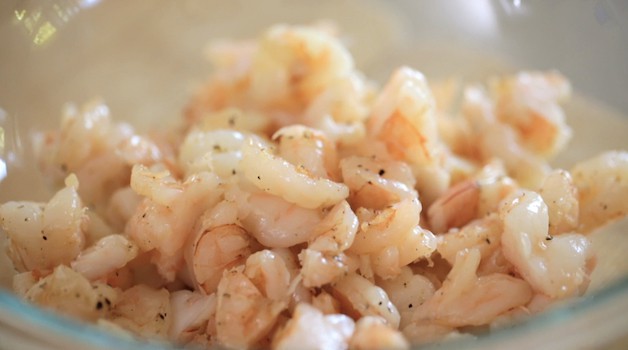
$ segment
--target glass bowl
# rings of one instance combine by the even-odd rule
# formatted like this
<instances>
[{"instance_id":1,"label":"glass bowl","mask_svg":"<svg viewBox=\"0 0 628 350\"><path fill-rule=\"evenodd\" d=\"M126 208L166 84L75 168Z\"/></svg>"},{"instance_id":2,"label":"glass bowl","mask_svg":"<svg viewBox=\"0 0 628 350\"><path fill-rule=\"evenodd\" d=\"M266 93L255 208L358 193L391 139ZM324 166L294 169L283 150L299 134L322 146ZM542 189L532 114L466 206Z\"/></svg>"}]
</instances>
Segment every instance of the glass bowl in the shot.
<instances>
[{"instance_id":1,"label":"glass bowl","mask_svg":"<svg viewBox=\"0 0 628 350\"><path fill-rule=\"evenodd\" d=\"M370 76L382 82L396 66L406 64L424 72L430 80L457 76L469 81L520 69L557 69L571 80L576 94L565 108L575 134L567 150L554 164L563 167L607 149L628 149L628 47L628 3L622 0L564 1L487 0L434 2L396 1L333 1L277 0L253 2L241 1L192 1L53 0L49 1L3 1L0 5L0 125L0 203L9 200L46 200L51 194L34 163L30 141L31 133L56 127L63 105L70 102L82 103L98 96L109 105L115 120L126 120L144 130L176 122L187 99L208 74L210 68L203 55L203 47L214 38L251 38L275 22L308 23L322 19L337 22L358 66ZM599 261L587 295L514 326L471 340L466 339L440 344L437 348L494 349L554 348L622 348L628 341L628 262L624 252L628 250L628 220L622 220L591 234ZM122 338L27 305L8 292L12 273L8 259L1 253L0 261L0 299L0 347L28 349L53 348L115 348L120 349L161 348L167 345Z\"/></svg>"}]
</instances>

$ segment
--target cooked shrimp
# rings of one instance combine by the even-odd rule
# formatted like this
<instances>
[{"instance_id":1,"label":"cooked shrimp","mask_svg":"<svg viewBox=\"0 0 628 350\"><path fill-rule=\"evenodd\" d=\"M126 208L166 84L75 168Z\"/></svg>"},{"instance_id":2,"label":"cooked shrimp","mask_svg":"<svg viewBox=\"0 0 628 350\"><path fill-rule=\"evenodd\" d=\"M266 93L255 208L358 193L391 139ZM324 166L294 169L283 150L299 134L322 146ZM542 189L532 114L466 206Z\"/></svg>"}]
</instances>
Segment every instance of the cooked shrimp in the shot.
<instances>
[{"instance_id":1,"label":"cooked shrimp","mask_svg":"<svg viewBox=\"0 0 628 350\"><path fill-rule=\"evenodd\" d=\"M276 248L288 247L305 242L313 238L317 224L323 219L323 211L316 209L307 209L291 203L279 197L272 195L262 193L250 195L246 206L249 212L246 216L242 217L242 221L244 228L260 242L267 247Z\"/></svg>"},{"instance_id":2,"label":"cooked shrimp","mask_svg":"<svg viewBox=\"0 0 628 350\"><path fill-rule=\"evenodd\" d=\"M105 237L101 239L92 246L81 252L75 260L71 263L71 267L89 280L96 280L102 278L127 264L128 262L136 257L138 253L138 247L126 237L118 234L114 234Z\"/></svg>"},{"instance_id":3,"label":"cooked shrimp","mask_svg":"<svg viewBox=\"0 0 628 350\"><path fill-rule=\"evenodd\" d=\"M354 207L363 207L367 208L380 209L404 199L416 198L418 193L414 190L415 180L411 169L406 163L395 161L386 161L365 157L350 156L341 160L340 166L344 183L350 188L350 195L349 200Z\"/></svg>"},{"instance_id":4,"label":"cooked shrimp","mask_svg":"<svg viewBox=\"0 0 628 350\"><path fill-rule=\"evenodd\" d=\"M348 197L349 191L346 185L323 178L316 177L304 172L294 165L281 158L271 154L267 149L262 148L251 140L243 145L242 150L243 156L240 166L244 172L244 176L260 190L279 196L287 201L309 209L331 206Z\"/></svg>"},{"instance_id":5,"label":"cooked shrimp","mask_svg":"<svg viewBox=\"0 0 628 350\"><path fill-rule=\"evenodd\" d=\"M527 282L504 274L496 273L479 277L475 274L481 259L480 252L476 249L466 249L459 252L453 267L443 284L430 299L418 308L413 316L414 321L430 320L441 325L453 327L488 325L494 318L512 308L526 304L532 297L532 290Z\"/></svg>"},{"instance_id":6,"label":"cooked shrimp","mask_svg":"<svg viewBox=\"0 0 628 350\"><path fill-rule=\"evenodd\" d=\"M480 253L482 258L486 258L496 250L501 248L500 244L503 227L502 221L496 213L494 213L483 218L474 220L458 230L452 230L445 234L439 236L438 248L437 249L440 255L452 265L453 265L457 257L458 252L468 248L472 248L477 249Z\"/></svg>"},{"instance_id":7,"label":"cooked shrimp","mask_svg":"<svg viewBox=\"0 0 628 350\"><path fill-rule=\"evenodd\" d=\"M224 346L236 348L248 348L253 346L268 334L275 324L280 313L287 307L287 303L266 298L262 294L240 268L237 268L224 272L217 291L216 328L218 341Z\"/></svg>"},{"instance_id":8,"label":"cooked shrimp","mask_svg":"<svg viewBox=\"0 0 628 350\"><path fill-rule=\"evenodd\" d=\"M289 105L293 104L302 105L307 105L330 84L337 79L350 75L353 69L353 60L348 51L336 40L329 34L312 28L295 26L276 25L270 28L261 39L259 49L255 54L251 70L250 83L250 95L256 102L266 106Z\"/></svg>"},{"instance_id":9,"label":"cooked shrimp","mask_svg":"<svg viewBox=\"0 0 628 350\"><path fill-rule=\"evenodd\" d=\"M347 314L357 319L363 316L380 316L385 320L386 324L395 329L399 327L400 317L399 312L384 290L358 274L352 273L332 284L332 294L340 301L342 310Z\"/></svg>"},{"instance_id":10,"label":"cooked shrimp","mask_svg":"<svg viewBox=\"0 0 628 350\"><path fill-rule=\"evenodd\" d=\"M365 349L409 349L409 344L401 332L388 326L385 320L379 317L373 316L364 316L358 320L355 326L355 330L349 342L349 348L358 350Z\"/></svg>"},{"instance_id":11,"label":"cooked shrimp","mask_svg":"<svg viewBox=\"0 0 628 350\"><path fill-rule=\"evenodd\" d=\"M183 183L178 182L171 178L167 172L153 172L142 166L134 167L131 184L134 191L146 197L136 210L133 216L127 223L125 231L138 245L142 251L150 251L154 249L153 260L163 277L170 281L174 280L175 273L183 264L183 246L191 233L197 220L206 209L214 205L219 201L223 191L219 186L220 182L217 176L209 173L203 172L190 177Z\"/></svg>"},{"instance_id":12,"label":"cooked shrimp","mask_svg":"<svg viewBox=\"0 0 628 350\"><path fill-rule=\"evenodd\" d=\"M119 291L112 288L104 284L99 283L92 285L87 279L77 272L64 265L58 265L51 274L41 279L29 289L25 294L26 300L60 313L80 318L80 319L94 321L98 318L104 317L110 312L112 307L116 302L118 297Z\"/></svg>"},{"instance_id":13,"label":"cooked shrimp","mask_svg":"<svg viewBox=\"0 0 628 350\"><path fill-rule=\"evenodd\" d=\"M574 184L578 190L580 208L579 213L580 224L579 231L587 232L608 222L625 216L628 212L628 170L628 152L622 151L614 151L605 153L579 163L571 171Z\"/></svg>"},{"instance_id":14,"label":"cooked shrimp","mask_svg":"<svg viewBox=\"0 0 628 350\"><path fill-rule=\"evenodd\" d=\"M272 347L278 350L298 349L325 349L336 350L347 349L350 338L354 331L355 324L353 320L345 315L341 314L335 314L325 315L320 311L308 304L300 302L297 306L292 316L283 329L279 330L276 334L273 340Z\"/></svg>"},{"instance_id":15,"label":"cooked shrimp","mask_svg":"<svg viewBox=\"0 0 628 350\"><path fill-rule=\"evenodd\" d=\"M549 224L548 209L541 196L532 191L520 190L507 198L500 209L500 217L503 221L504 227L501 242L504 255L516 268L523 277L536 291L553 298L563 298L578 293L580 287L587 279L588 272L587 263L592 257L591 245L587 238L579 234L563 234L556 236L549 235L548 228Z\"/></svg>"},{"instance_id":16,"label":"cooked shrimp","mask_svg":"<svg viewBox=\"0 0 628 350\"><path fill-rule=\"evenodd\" d=\"M465 89L462 106L462 114L468 120L475 135L476 152L478 157L486 161L496 158L502 159L509 175L514 178L521 185L528 188L538 188L549 172L549 165L541 158L523 147L519 142L519 137L513 129L508 125L500 123L495 116L490 99L482 88L475 86L470 86Z\"/></svg>"},{"instance_id":17,"label":"cooked shrimp","mask_svg":"<svg viewBox=\"0 0 628 350\"><path fill-rule=\"evenodd\" d=\"M199 224L195 233L186 244L184 255L186 263L196 285L207 293L215 292L224 270L244 263L251 252L251 239L247 232L239 225L237 220L238 210L234 202L223 201L207 212L199 220Z\"/></svg>"},{"instance_id":18,"label":"cooked shrimp","mask_svg":"<svg viewBox=\"0 0 628 350\"><path fill-rule=\"evenodd\" d=\"M384 289L392 302L400 312L400 329L402 329L410 323L415 310L427 300L433 296L435 289L434 285L425 277L418 274L414 274L411 268L406 266L401 268L399 275L393 279L378 281L378 285Z\"/></svg>"},{"instance_id":19,"label":"cooked shrimp","mask_svg":"<svg viewBox=\"0 0 628 350\"><path fill-rule=\"evenodd\" d=\"M190 175L202 171L214 172L221 177L228 177L239 171L239 163L242 158L241 148L245 141L247 136L239 131L231 130L213 130L209 131L191 130L182 143L179 152L179 162L181 167L186 171L186 175Z\"/></svg>"},{"instance_id":20,"label":"cooked shrimp","mask_svg":"<svg viewBox=\"0 0 628 350\"><path fill-rule=\"evenodd\" d=\"M287 301L290 293L291 275L282 257L270 250L265 249L257 252L247 258L244 273L256 286L266 298L276 301Z\"/></svg>"},{"instance_id":21,"label":"cooked shrimp","mask_svg":"<svg viewBox=\"0 0 628 350\"><path fill-rule=\"evenodd\" d=\"M564 112L558 103L570 95L571 89L569 82L559 72L521 72L514 76L491 79L489 83L495 102L495 112L498 119L514 127L526 148L530 149L533 153L547 157L555 154L565 147L571 136L571 129L566 125Z\"/></svg>"},{"instance_id":22,"label":"cooked shrimp","mask_svg":"<svg viewBox=\"0 0 628 350\"><path fill-rule=\"evenodd\" d=\"M315 177L336 180L339 178L337 169L338 163L335 144L328 140L324 133L314 129L300 125L291 125L280 129L273 135L272 139L279 142L278 151L278 155L289 162Z\"/></svg>"},{"instance_id":23,"label":"cooked shrimp","mask_svg":"<svg viewBox=\"0 0 628 350\"><path fill-rule=\"evenodd\" d=\"M152 337L163 338L167 337L170 328L173 321L170 302L170 293L165 289L154 289L142 284L138 284L124 291L119 297L112 312L112 316L111 321L144 337Z\"/></svg>"},{"instance_id":24,"label":"cooked shrimp","mask_svg":"<svg viewBox=\"0 0 628 350\"><path fill-rule=\"evenodd\" d=\"M388 246L400 244L408 233L412 231L419 222L421 209L421 203L416 199L406 199L380 211L370 211L362 208L356 212L361 224L349 251L359 254L370 253L376 252Z\"/></svg>"},{"instance_id":25,"label":"cooked shrimp","mask_svg":"<svg viewBox=\"0 0 628 350\"><path fill-rule=\"evenodd\" d=\"M372 270L380 277L385 279L397 276L401 272L400 268L420 259L421 258L429 257L436 249L437 245L437 239L431 232L416 225L412 230L408 231L405 235L397 244L393 244L370 255Z\"/></svg>"},{"instance_id":26,"label":"cooked shrimp","mask_svg":"<svg viewBox=\"0 0 628 350\"><path fill-rule=\"evenodd\" d=\"M48 203L43 204L28 202L8 202L0 206L0 223L8 238L8 254L17 270L21 272L33 270L51 270L59 265L68 264L78 256L84 245L85 238L83 231L86 221L85 209L77 192L78 184L76 177L71 175L66 180L66 187L57 192Z\"/></svg>"},{"instance_id":27,"label":"cooked shrimp","mask_svg":"<svg viewBox=\"0 0 628 350\"><path fill-rule=\"evenodd\" d=\"M208 321L215 314L216 308L216 294L205 295L198 292L185 290L180 290L170 294L171 318L172 319L169 331L169 338L176 339L180 342L186 343L192 340L196 334L203 334Z\"/></svg>"},{"instance_id":28,"label":"cooked shrimp","mask_svg":"<svg viewBox=\"0 0 628 350\"><path fill-rule=\"evenodd\" d=\"M571 176L567 171L558 169L548 175L539 191L539 193L546 204L548 208L549 222L549 235L555 235L568 232L573 232L578 226L579 214L578 190L574 184Z\"/></svg>"},{"instance_id":29,"label":"cooked shrimp","mask_svg":"<svg viewBox=\"0 0 628 350\"><path fill-rule=\"evenodd\" d=\"M394 159L405 161L413 167L417 180L417 187L425 202L429 204L447 188L450 180L449 175L443 167L444 155L441 142L438 136L437 126L434 111L434 101L424 76L419 72L407 67L402 67L395 72L375 102L367 125L369 134L385 143L388 152Z\"/></svg>"},{"instance_id":30,"label":"cooked shrimp","mask_svg":"<svg viewBox=\"0 0 628 350\"><path fill-rule=\"evenodd\" d=\"M301 276L303 276L303 285L306 287L319 287L333 281L349 272L351 263L349 257L343 253L348 248L352 245L357 231L359 222L357 218L346 201L342 201L334 207L319 224L314 231L315 238L308 244L308 248L301 251L299 258L302 267L301 272Z\"/></svg>"},{"instance_id":31,"label":"cooked shrimp","mask_svg":"<svg viewBox=\"0 0 628 350\"><path fill-rule=\"evenodd\" d=\"M340 303L335 298L325 291L323 290L319 295L313 296L311 301L311 305L326 315L335 314L340 314Z\"/></svg>"}]
</instances>

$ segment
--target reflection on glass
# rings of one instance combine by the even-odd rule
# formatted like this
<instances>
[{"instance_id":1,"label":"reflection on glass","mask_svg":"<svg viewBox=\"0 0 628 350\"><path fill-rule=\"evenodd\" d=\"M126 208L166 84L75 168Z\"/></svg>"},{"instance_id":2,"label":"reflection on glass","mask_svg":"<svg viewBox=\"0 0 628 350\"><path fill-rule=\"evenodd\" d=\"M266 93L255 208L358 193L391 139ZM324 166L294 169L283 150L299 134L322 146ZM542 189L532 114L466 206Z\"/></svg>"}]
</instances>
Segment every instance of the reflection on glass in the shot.
<instances>
[{"instance_id":1,"label":"reflection on glass","mask_svg":"<svg viewBox=\"0 0 628 350\"><path fill-rule=\"evenodd\" d=\"M91 7L99 3L101 0L57 0L55 1L40 1L20 2L18 6L14 11L14 24L21 26L25 29L29 40L37 46L43 45L51 40L62 26L83 9Z\"/></svg>"}]
</instances>

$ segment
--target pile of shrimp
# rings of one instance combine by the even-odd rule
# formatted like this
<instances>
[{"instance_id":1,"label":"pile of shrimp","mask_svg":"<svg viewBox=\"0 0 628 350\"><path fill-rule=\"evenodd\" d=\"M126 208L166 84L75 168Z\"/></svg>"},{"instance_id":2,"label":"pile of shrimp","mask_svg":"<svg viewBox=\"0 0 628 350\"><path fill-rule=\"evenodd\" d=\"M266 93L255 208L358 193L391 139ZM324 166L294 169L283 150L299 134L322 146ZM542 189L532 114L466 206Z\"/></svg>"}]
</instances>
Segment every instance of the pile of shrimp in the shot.
<instances>
[{"instance_id":1,"label":"pile of shrimp","mask_svg":"<svg viewBox=\"0 0 628 350\"><path fill-rule=\"evenodd\" d=\"M574 165L570 170L551 168L548 161L566 146L572 134L560 104L570 96L570 83L558 72L522 72L468 85L456 80L430 85L420 72L408 67L397 68L382 88L364 77L332 27L275 25L257 40L217 43L208 51L215 72L188 104L179 128L140 134L129 124L113 121L105 104L96 102L65 110L59 130L47 132L38 137L40 169L60 188L48 203L8 202L0 206L1 227L7 234L7 252L15 267L14 291L28 301L124 335L211 347L293 349L361 349L404 348L496 328L547 309L552 303L583 295L596 262L587 234L608 222L626 216L628 204L628 151L611 151Z\"/></svg>"}]
</instances>

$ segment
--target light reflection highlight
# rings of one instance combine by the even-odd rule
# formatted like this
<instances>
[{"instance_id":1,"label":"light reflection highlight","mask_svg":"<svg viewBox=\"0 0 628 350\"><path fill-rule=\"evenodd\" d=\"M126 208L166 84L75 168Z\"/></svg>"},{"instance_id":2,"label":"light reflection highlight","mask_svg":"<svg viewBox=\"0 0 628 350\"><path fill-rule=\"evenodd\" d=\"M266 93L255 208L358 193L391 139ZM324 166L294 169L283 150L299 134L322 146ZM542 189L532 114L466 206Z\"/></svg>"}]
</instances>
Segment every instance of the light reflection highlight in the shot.
<instances>
[{"instance_id":1,"label":"light reflection highlight","mask_svg":"<svg viewBox=\"0 0 628 350\"><path fill-rule=\"evenodd\" d=\"M26 6L22 2L20 8L14 9L14 24L21 26L26 30L29 38L37 47L45 44L51 40L62 26L69 22L72 18L84 9L92 7L98 4L102 0L57 0L55 1L44 1L26 2Z\"/></svg>"}]
</instances>

